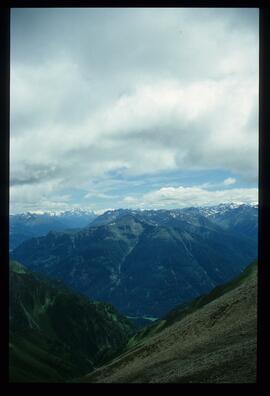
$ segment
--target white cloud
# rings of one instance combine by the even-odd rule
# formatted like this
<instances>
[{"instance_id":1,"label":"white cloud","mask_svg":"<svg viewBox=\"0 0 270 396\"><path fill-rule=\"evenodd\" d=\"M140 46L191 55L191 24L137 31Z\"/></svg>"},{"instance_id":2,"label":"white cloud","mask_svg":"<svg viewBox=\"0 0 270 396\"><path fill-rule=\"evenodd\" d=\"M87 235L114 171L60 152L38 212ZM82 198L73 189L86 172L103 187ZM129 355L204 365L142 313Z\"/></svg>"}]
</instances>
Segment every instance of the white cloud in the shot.
<instances>
[{"instance_id":1,"label":"white cloud","mask_svg":"<svg viewBox=\"0 0 270 396\"><path fill-rule=\"evenodd\" d=\"M135 207L158 208L176 208L196 206L215 205L221 203L231 202L242 203L250 203L258 201L258 188L238 188L222 190L210 191L204 188L198 187L186 187L180 186L178 187L166 187L147 193L140 197L135 197L129 196L124 199L123 202L126 206Z\"/></svg>"},{"instance_id":2,"label":"white cloud","mask_svg":"<svg viewBox=\"0 0 270 396\"><path fill-rule=\"evenodd\" d=\"M31 163L40 163L58 164L69 178L72 161L76 160L76 173L86 174L85 164L87 160L87 174L91 177L115 169L124 168L127 174L141 174L185 167L185 169L202 168L223 168L244 173L249 172L257 173L257 154L258 138L256 129L251 135L247 125L247 116L252 109L257 97L256 83L249 81L219 81L203 81L198 83L182 84L177 81L163 81L137 88L133 94L123 97L92 115L88 119L76 126L55 123L51 120L39 127L35 132L31 129L18 137L14 135L11 141L12 177L16 178L16 169L23 170L22 164L29 164L27 174ZM229 96L233 90L234 100ZM249 97L244 102L241 97Z\"/></svg>"},{"instance_id":3,"label":"white cloud","mask_svg":"<svg viewBox=\"0 0 270 396\"><path fill-rule=\"evenodd\" d=\"M92 179L109 179L112 171L128 177L172 171L184 172L191 170L224 169L253 182L257 180L258 156L258 22L255 10L241 11L241 19L237 9L211 10L169 9L133 9L54 10L12 10L11 74L11 180L14 185L11 196L11 206L22 206L33 199L33 204L55 202L69 189L80 188L88 191ZM95 192L102 198L111 195L103 190Z\"/></svg>"},{"instance_id":4,"label":"white cloud","mask_svg":"<svg viewBox=\"0 0 270 396\"><path fill-rule=\"evenodd\" d=\"M115 209L113 208L104 208L106 209L95 210L95 214L99 216L100 215L101 215L107 211L112 211Z\"/></svg>"},{"instance_id":5,"label":"white cloud","mask_svg":"<svg viewBox=\"0 0 270 396\"><path fill-rule=\"evenodd\" d=\"M231 177L227 178L223 181L223 184L227 186L230 185L234 184L236 183L236 179Z\"/></svg>"},{"instance_id":6,"label":"white cloud","mask_svg":"<svg viewBox=\"0 0 270 396\"><path fill-rule=\"evenodd\" d=\"M19 185L11 186L10 191L11 213L17 213L23 211L29 211L46 210L50 211L59 210L66 210L75 205L72 204L70 195L66 194L60 194L58 191L58 181L50 181L39 184L35 184L34 187L30 184Z\"/></svg>"},{"instance_id":7,"label":"white cloud","mask_svg":"<svg viewBox=\"0 0 270 396\"><path fill-rule=\"evenodd\" d=\"M96 191L97 192L93 191L92 191L85 194L83 198L86 199L90 199L94 197L95 198L109 199L113 199L117 198L117 196L111 195Z\"/></svg>"}]
</instances>

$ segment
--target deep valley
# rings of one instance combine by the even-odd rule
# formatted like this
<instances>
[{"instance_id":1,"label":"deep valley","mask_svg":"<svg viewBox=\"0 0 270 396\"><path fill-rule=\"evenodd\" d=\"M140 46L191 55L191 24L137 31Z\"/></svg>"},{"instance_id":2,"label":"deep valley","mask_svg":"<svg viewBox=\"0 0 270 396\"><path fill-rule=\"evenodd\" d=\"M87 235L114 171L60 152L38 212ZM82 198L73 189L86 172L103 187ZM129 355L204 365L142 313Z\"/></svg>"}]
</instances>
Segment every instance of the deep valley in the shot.
<instances>
[{"instance_id":1,"label":"deep valley","mask_svg":"<svg viewBox=\"0 0 270 396\"><path fill-rule=\"evenodd\" d=\"M58 230L53 229L44 235L36 235L24 240L11 251L10 276L10 382L61 382L194 383L256 382L257 272L257 227L258 208L253 205L224 205L214 207L148 211L122 209L106 212L80 227ZM24 218L27 223L40 223L37 215ZM76 214L73 223L78 225L82 219L76 220ZM54 218L54 224L58 223L57 214Z\"/></svg>"}]
</instances>

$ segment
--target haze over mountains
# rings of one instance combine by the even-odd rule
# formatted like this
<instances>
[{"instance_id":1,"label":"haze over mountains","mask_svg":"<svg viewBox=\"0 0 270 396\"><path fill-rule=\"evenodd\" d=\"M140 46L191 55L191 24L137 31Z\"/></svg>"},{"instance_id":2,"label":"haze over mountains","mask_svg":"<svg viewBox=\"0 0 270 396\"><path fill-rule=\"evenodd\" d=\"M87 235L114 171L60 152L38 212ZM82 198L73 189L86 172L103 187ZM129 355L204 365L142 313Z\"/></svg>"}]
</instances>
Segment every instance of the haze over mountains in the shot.
<instances>
[{"instance_id":1,"label":"haze over mountains","mask_svg":"<svg viewBox=\"0 0 270 396\"><path fill-rule=\"evenodd\" d=\"M68 286L93 299L111 303L121 312L129 316L137 318L147 317L156 318L165 314L171 309L209 291L219 284L226 282L238 275L250 262L257 258L257 224L258 210L256 205L223 204L215 207L203 207L169 210L136 210L122 209L106 212L92 221L84 228L58 232L52 230L47 235L26 240L13 250L12 258L19 261L32 270L45 274L50 277L65 282Z\"/></svg>"}]
</instances>

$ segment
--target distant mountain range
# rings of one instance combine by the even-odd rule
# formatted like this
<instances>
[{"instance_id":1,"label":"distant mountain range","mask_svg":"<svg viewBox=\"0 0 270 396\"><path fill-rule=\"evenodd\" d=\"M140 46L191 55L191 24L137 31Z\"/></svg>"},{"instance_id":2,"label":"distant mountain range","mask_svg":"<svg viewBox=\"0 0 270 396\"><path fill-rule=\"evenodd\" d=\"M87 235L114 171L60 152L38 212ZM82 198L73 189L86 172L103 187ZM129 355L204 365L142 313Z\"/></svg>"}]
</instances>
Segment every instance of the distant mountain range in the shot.
<instances>
[{"instance_id":1,"label":"distant mountain range","mask_svg":"<svg viewBox=\"0 0 270 396\"><path fill-rule=\"evenodd\" d=\"M258 207L251 205L223 204L215 207L193 208L166 210L136 210L122 209L106 212L92 221L87 227L67 232L50 232L45 236L26 240L13 250L12 257L31 269L55 279L60 279L72 288L94 299L112 303L120 312L133 317L160 317L173 308L211 290L218 285L228 281L236 276L252 261L257 258Z\"/></svg>"},{"instance_id":2,"label":"distant mountain range","mask_svg":"<svg viewBox=\"0 0 270 396\"><path fill-rule=\"evenodd\" d=\"M68 229L81 228L86 226L98 216L92 211L76 209L62 212L44 212L34 213L30 212L11 215L10 218L10 250L12 250L24 241L31 238L45 235L50 231L62 231Z\"/></svg>"},{"instance_id":3,"label":"distant mountain range","mask_svg":"<svg viewBox=\"0 0 270 396\"><path fill-rule=\"evenodd\" d=\"M258 231L258 203L248 204L242 204L230 203L228 204L222 204L214 206L198 207L191 207L182 209L162 210L141 210L121 209L110 211L108 211L94 219L91 224L92 226L108 224L118 219L127 214L135 215L139 218L153 225L179 225L180 219L190 222L196 222L196 218L199 219L206 218L225 229L238 233L254 237Z\"/></svg>"},{"instance_id":4,"label":"distant mountain range","mask_svg":"<svg viewBox=\"0 0 270 396\"><path fill-rule=\"evenodd\" d=\"M9 305L10 323L9 358L11 382L63 382L76 376L86 374L94 368L112 358L123 350L134 331L129 321L121 315L110 305L90 300L72 292L59 282L53 282L28 270L17 262L11 262L10 267L10 294Z\"/></svg>"}]
</instances>

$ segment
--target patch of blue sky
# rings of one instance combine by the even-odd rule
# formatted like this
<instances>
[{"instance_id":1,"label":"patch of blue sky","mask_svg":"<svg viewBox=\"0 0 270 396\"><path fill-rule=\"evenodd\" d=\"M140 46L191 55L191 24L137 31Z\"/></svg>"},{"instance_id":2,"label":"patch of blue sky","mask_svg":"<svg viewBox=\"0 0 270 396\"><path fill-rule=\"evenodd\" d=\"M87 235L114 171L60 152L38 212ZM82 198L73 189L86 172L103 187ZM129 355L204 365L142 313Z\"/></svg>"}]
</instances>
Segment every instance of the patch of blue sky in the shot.
<instances>
[{"instance_id":1,"label":"patch of blue sky","mask_svg":"<svg viewBox=\"0 0 270 396\"><path fill-rule=\"evenodd\" d=\"M227 185L228 188L237 185L239 187L250 187L250 183L245 183L239 175L222 169L217 169L215 170L200 170L184 171L178 170L161 172L157 174L148 174L132 176L124 174L118 171L113 171L107 176L113 181L112 185L109 189L110 192L117 190L125 191L130 193L138 191L142 192L146 192L152 189L167 187L177 187L181 186L186 187L191 187L204 185L207 189L215 189L218 185L222 186L225 179L235 179L235 183L231 185Z\"/></svg>"}]
</instances>

